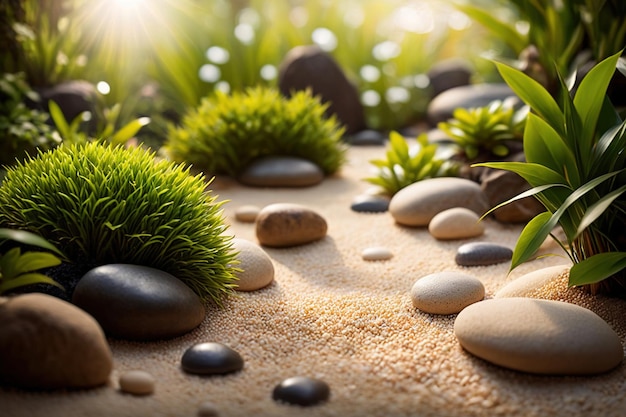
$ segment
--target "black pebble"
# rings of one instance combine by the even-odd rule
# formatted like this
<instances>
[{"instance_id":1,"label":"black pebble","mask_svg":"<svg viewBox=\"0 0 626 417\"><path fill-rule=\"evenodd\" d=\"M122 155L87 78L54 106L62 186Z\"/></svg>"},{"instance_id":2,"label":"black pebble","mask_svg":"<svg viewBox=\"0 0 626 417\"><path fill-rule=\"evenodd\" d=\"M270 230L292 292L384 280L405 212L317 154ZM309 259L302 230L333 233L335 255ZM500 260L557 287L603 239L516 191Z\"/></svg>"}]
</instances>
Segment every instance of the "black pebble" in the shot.
<instances>
[{"instance_id":1,"label":"black pebble","mask_svg":"<svg viewBox=\"0 0 626 417\"><path fill-rule=\"evenodd\" d=\"M224 374L238 371L243 368L244 362L240 354L228 346L220 343L211 342L197 344L187 349L181 358L181 363L183 370L189 373L206 375L219 374Z\"/></svg>"},{"instance_id":2,"label":"black pebble","mask_svg":"<svg viewBox=\"0 0 626 417\"><path fill-rule=\"evenodd\" d=\"M512 250L508 247L493 243L485 242L472 242L463 245L458 248L455 258L456 264L463 266L471 266L490 265L509 261L512 257Z\"/></svg>"},{"instance_id":3,"label":"black pebble","mask_svg":"<svg viewBox=\"0 0 626 417\"><path fill-rule=\"evenodd\" d=\"M379 196L363 194L355 197L351 205L351 209L356 212L367 212L376 213L387 212L389 205L389 198Z\"/></svg>"},{"instance_id":4,"label":"black pebble","mask_svg":"<svg viewBox=\"0 0 626 417\"><path fill-rule=\"evenodd\" d=\"M312 406L324 401L327 401L330 395L330 387L323 381L308 377L296 376L284 380L274 388L273 395L274 400L302 406Z\"/></svg>"}]
</instances>

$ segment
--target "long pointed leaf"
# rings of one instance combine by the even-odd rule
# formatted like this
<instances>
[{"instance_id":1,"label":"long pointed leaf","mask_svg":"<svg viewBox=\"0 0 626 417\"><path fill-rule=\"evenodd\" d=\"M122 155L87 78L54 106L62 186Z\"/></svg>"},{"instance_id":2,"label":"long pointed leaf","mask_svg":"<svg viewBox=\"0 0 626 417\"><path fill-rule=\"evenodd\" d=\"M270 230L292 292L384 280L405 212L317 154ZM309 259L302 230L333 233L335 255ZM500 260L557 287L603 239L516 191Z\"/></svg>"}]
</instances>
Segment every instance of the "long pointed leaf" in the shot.
<instances>
[{"instance_id":1,"label":"long pointed leaf","mask_svg":"<svg viewBox=\"0 0 626 417\"><path fill-rule=\"evenodd\" d=\"M549 168L539 164L527 162L490 162L486 163L473 164L472 167L480 166L511 171L516 173L526 180L531 186L535 187L547 184L547 183L567 185L566 179L560 174Z\"/></svg>"},{"instance_id":2,"label":"long pointed leaf","mask_svg":"<svg viewBox=\"0 0 626 417\"><path fill-rule=\"evenodd\" d=\"M570 270L569 281L569 286L592 284L599 282L625 269L626 267L626 252L606 252L594 255L578 263L574 264Z\"/></svg>"},{"instance_id":3,"label":"long pointed leaf","mask_svg":"<svg viewBox=\"0 0 626 417\"><path fill-rule=\"evenodd\" d=\"M545 212L536 216L528 222L522 231L519 237L515 248L513 252L510 269L511 271L521 264L529 260L537 251L541 245L549 235L552 229L544 227L549 223L552 216L551 212Z\"/></svg>"},{"instance_id":4,"label":"long pointed leaf","mask_svg":"<svg viewBox=\"0 0 626 417\"><path fill-rule=\"evenodd\" d=\"M36 273L29 273L10 280L5 280L0 283L0 294L13 289L24 286L28 285L39 284L48 284L64 289L60 284L48 277L42 274Z\"/></svg>"},{"instance_id":5,"label":"long pointed leaf","mask_svg":"<svg viewBox=\"0 0 626 417\"><path fill-rule=\"evenodd\" d=\"M143 127L150 123L150 117L142 117L131 121L128 123L119 130L110 138L110 142L114 145L123 144L136 135L139 130Z\"/></svg>"},{"instance_id":6,"label":"long pointed leaf","mask_svg":"<svg viewBox=\"0 0 626 417\"><path fill-rule=\"evenodd\" d=\"M63 253L53 245L42 237L33 233L21 230L10 229L4 228L0 228L0 240L5 239L11 240L27 245L29 245L47 249L63 257Z\"/></svg>"},{"instance_id":7,"label":"long pointed leaf","mask_svg":"<svg viewBox=\"0 0 626 417\"><path fill-rule=\"evenodd\" d=\"M597 219L612 205L614 201L626 192L626 185L625 185L606 195L588 208L582 218L578 227L575 238L577 237L592 223Z\"/></svg>"}]
</instances>

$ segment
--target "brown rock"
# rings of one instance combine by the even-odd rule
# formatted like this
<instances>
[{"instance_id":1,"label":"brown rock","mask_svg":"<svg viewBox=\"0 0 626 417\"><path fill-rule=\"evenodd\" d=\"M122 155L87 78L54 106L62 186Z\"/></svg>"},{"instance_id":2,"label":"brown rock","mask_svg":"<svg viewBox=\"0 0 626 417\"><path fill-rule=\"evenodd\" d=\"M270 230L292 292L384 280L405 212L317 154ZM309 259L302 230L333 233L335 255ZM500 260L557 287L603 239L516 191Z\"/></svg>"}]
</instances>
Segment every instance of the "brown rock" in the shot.
<instances>
[{"instance_id":1,"label":"brown rock","mask_svg":"<svg viewBox=\"0 0 626 417\"><path fill-rule=\"evenodd\" d=\"M33 293L13 297L0 302L0 383L21 388L44 389L88 388L106 384L112 369L112 355L102 330L96 321L84 311L66 302L48 295Z\"/></svg>"},{"instance_id":2,"label":"brown rock","mask_svg":"<svg viewBox=\"0 0 626 417\"><path fill-rule=\"evenodd\" d=\"M282 203L267 206L261 210L257 218L256 227L256 235L261 245L273 247L289 247L309 243L321 239L326 236L327 230L327 224L324 218L312 210L298 204Z\"/></svg>"}]
</instances>

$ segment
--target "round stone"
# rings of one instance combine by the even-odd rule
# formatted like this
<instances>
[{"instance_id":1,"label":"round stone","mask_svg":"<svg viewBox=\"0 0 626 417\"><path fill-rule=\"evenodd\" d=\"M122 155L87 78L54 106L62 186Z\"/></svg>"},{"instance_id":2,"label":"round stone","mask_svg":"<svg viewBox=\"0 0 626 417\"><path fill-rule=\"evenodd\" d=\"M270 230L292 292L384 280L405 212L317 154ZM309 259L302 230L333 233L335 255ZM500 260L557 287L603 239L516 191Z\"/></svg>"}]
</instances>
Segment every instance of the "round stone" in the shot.
<instances>
[{"instance_id":1,"label":"round stone","mask_svg":"<svg viewBox=\"0 0 626 417\"><path fill-rule=\"evenodd\" d=\"M526 274L510 282L497 291L494 296L495 298L516 297L527 297L540 288L559 277L568 271L571 265L558 265L540 269Z\"/></svg>"},{"instance_id":2,"label":"round stone","mask_svg":"<svg viewBox=\"0 0 626 417\"><path fill-rule=\"evenodd\" d=\"M311 406L328 400L330 396L330 389L327 383L321 380L313 378L300 376L296 376L284 380L273 389L273 397L274 400L302 406Z\"/></svg>"},{"instance_id":3,"label":"round stone","mask_svg":"<svg viewBox=\"0 0 626 417\"><path fill-rule=\"evenodd\" d=\"M135 395L148 395L153 393L155 389L155 381L153 376L147 372L139 370L132 370L124 373L120 376L119 381L120 390L123 392Z\"/></svg>"},{"instance_id":4,"label":"round stone","mask_svg":"<svg viewBox=\"0 0 626 417\"><path fill-rule=\"evenodd\" d=\"M240 291L253 291L267 286L274 280L274 267L270 258L264 250L254 243L244 239L234 238L232 241L232 248L238 252L237 259L241 262L236 266L243 271L235 273L238 280L236 289Z\"/></svg>"},{"instance_id":5,"label":"round stone","mask_svg":"<svg viewBox=\"0 0 626 417\"><path fill-rule=\"evenodd\" d=\"M428 228L431 235L437 239L442 240L464 239L479 236L484 233L484 225L480 220L478 215L472 210L462 207L457 207L445 210L435 215L429 223Z\"/></svg>"},{"instance_id":6,"label":"round stone","mask_svg":"<svg viewBox=\"0 0 626 417\"><path fill-rule=\"evenodd\" d=\"M236 209L235 214L235 220L245 223L254 223L261 209L255 205L242 205Z\"/></svg>"},{"instance_id":7,"label":"round stone","mask_svg":"<svg viewBox=\"0 0 626 417\"><path fill-rule=\"evenodd\" d=\"M487 361L500 366L529 373L558 375L585 375L602 373L613 369L622 362L624 354L620 339L613 329L600 317L588 309L575 305L559 301L524 298L500 298L483 301L465 308L457 317L454 324L454 332L461 346L469 352Z\"/></svg>"},{"instance_id":8,"label":"round stone","mask_svg":"<svg viewBox=\"0 0 626 417\"><path fill-rule=\"evenodd\" d=\"M386 135L378 131L369 129L365 129L358 132L350 136L346 136L346 140L349 144L357 146L384 146L387 139Z\"/></svg>"},{"instance_id":9,"label":"round stone","mask_svg":"<svg viewBox=\"0 0 626 417\"><path fill-rule=\"evenodd\" d=\"M197 327L205 319L205 309L199 297L181 281L170 274L160 270L143 266L124 264L111 264L97 267L89 271L79 282L73 294L72 302L92 315L97 320L108 335L119 338L133 340L151 340L172 338L186 333Z\"/></svg>"},{"instance_id":10,"label":"round stone","mask_svg":"<svg viewBox=\"0 0 626 417\"><path fill-rule=\"evenodd\" d=\"M392 258L393 256L392 252L388 248L384 247L370 247L362 250L362 259L369 261L374 261L387 260Z\"/></svg>"},{"instance_id":11,"label":"round stone","mask_svg":"<svg viewBox=\"0 0 626 417\"><path fill-rule=\"evenodd\" d=\"M320 215L314 211L301 205L288 203L277 203L266 206L262 209L257 218L256 225L256 235L261 245L273 247L290 247L310 243L314 241L319 240L326 236L327 230L327 224L325 219Z\"/></svg>"},{"instance_id":12,"label":"round stone","mask_svg":"<svg viewBox=\"0 0 626 417\"><path fill-rule=\"evenodd\" d=\"M243 359L239 353L228 346L220 343L212 342L207 342L194 345L187 349L183 355L181 361L181 365L184 371L194 374L210 375L219 374L225 374L240 371L244 365Z\"/></svg>"},{"instance_id":13,"label":"round stone","mask_svg":"<svg viewBox=\"0 0 626 417\"><path fill-rule=\"evenodd\" d=\"M489 105L493 100L500 100L502 101L515 96L509 86L503 83L486 83L484 84L474 84L456 87L446 90L439 94L431 100L428 106L427 113L428 119L431 125L436 125L453 117L454 110L458 108L464 108L481 107Z\"/></svg>"},{"instance_id":14,"label":"round stone","mask_svg":"<svg viewBox=\"0 0 626 417\"><path fill-rule=\"evenodd\" d=\"M33 293L0 299L0 378L0 384L15 387L31 389L67 389L96 387L107 383L113 366L112 355L103 331L96 321L89 314L67 302L45 294Z\"/></svg>"},{"instance_id":15,"label":"round stone","mask_svg":"<svg viewBox=\"0 0 626 417\"><path fill-rule=\"evenodd\" d=\"M197 417L218 417L219 415L219 411L218 409L213 403L209 402L203 402L199 407L197 413Z\"/></svg>"},{"instance_id":16,"label":"round stone","mask_svg":"<svg viewBox=\"0 0 626 417\"><path fill-rule=\"evenodd\" d=\"M466 307L483 299L485 295L485 290L481 281L472 276L457 272L451 271L446 271L427 275L417 280L411 288L411 297L414 307L427 313L436 314L456 314Z\"/></svg>"},{"instance_id":17,"label":"round stone","mask_svg":"<svg viewBox=\"0 0 626 417\"><path fill-rule=\"evenodd\" d=\"M321 182L324 178L324 173L321 168L311 161L302 158L287 156L269 156L258 159L249 165L238 178L240 182L246 185L258 187L306 187L315 185Z\"/></svg>"},{"instance_id":18,"label":"round stone","mask_svg":"<svg viewBox=\"0 0 626 417\"><path fill-rule=\"evenodd\" d=\"M367 212L376 213L385 212L388 210L390 198L384 196L368 194L363 194L355 197L351 205L351 209L356 212Z\"/></svg>"},{"instance_id":19,"label":"round stone","mask_svg":"<svg viewBox=\"0 0 626 417\"><path fill-rule=\"evenodd\" d=\"M397 192L391 199L389 206L389 211L397 223L406 226L427 226L435 215L447 209L458 207L465 207L480 215L484 214L489 208L485 197L479 185L471 180L453 177L443 177L423 180L410 185Z\"/></svg>"},{"instance_id":20,"label":"round stone","mask_svg":"<svg viewBox=\"0 0 626 417\"><path fill-rule=\"evenodd\" d=\"M455 260L458 265L465 266L476 266L496 264L509 261L511 260L513 251L508 247L493 243L487 242L472 242L460 246L457 250Z\"/></svg>"}]
</instances>

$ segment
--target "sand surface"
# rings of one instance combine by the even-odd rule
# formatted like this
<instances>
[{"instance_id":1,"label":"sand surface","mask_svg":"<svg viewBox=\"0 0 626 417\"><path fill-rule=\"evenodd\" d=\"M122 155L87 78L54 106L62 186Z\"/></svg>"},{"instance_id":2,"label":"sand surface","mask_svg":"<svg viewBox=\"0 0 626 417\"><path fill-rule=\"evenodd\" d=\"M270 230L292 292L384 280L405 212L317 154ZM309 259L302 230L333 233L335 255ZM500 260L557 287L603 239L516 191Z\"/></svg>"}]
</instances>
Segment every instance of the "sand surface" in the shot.
<instances>
[{"instance_id":1,"label":"sand surface","mask_svg":"<svg viewBox=\"0 0 626 417\"><path fill-rule=\"evenodd\" d=\"M229 203L224 204L230 234L256 242L254 225L234 221L234 210L241 205L286 202L304 204L324 216L329 225L328 236L316 243L289 249L266 249L275 266L275 283L261 291L240 294L227 301L224 309L210 308L202 326L182 337L165 342L138 343L110 340L115 368L109 385L98 389L72 392L27 392L8 389L0 390L0 417L111 416L196 416L199 405L207 401L214 403L222 416L437 416L441 417L500 416L596 416L611 417L626 416L626 365L595 377L550 377L525 374L498 368L468 354L460 347L453 333L454 316L435 316L414 310L408 293L414 281L424 275L445 270L460 270L474 275L484 283L488 299L505 284L525 273L547 266L568 263L564 257L548 257L525 264L507 276L508 264L463 269L454 263L455 248L468 241L436 241L425 228L407 228L396 225L390 214L363 214L350 211L351 198L371 186L361 179L369 175L369 159L382 157L385 149L378 147L351 148L348 162L340 174L317 186L304 189L255 189L222 180L213 184L214 192ZM243 371L228 376L204 377L185 374L180 368L180 359L185 349L197 342L224 342L240 352L246 362ZM575 289L567 289L565 279L537 290L536 297L569 301L592 309L610 323L626 346L626 301L586 295ZM304 408L276 403L271 398L273 387L286 377L305 375L324 379L331 387L331 401L320 406ZM135 369L147 370L158 379L155 393L144 398L119 393L117 379L122 372ZM486 220L486 234L478 239L513 246L522 227ZM371 246L385 246L395 254L389 261L368 262L361 259L361 250Z\"/></svg>"}]
</instances>

